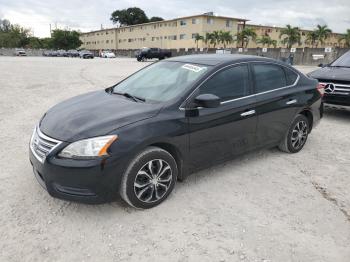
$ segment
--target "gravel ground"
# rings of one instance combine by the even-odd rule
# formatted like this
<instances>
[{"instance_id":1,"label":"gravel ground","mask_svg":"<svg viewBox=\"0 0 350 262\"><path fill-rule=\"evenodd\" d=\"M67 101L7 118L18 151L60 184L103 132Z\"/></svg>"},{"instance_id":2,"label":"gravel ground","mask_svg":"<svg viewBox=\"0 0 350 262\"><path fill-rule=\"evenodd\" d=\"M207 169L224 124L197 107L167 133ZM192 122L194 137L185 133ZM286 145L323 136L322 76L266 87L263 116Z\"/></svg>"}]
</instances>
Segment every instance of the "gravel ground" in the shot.
<instances>
[{"instance_id":1,"label":"gravel ground","mask_svg":"<svg viewBox=\"0 0 350 262\"><path fill-rule=\"evenodd\" d=\"M264 150L248 154L222 165L194 174L182 183L178 183L168 200L154 209L141 211L130 208L121 201L102 205L87 205L68 202L52 198L42 189L34 178L28 158L28 142L34 126L45 111L55 104L75 95L109 86L147 64L137 62L133 59L85 60L65 58L17 57L0 57L0 198L0 261L211 261L318 261L349 261L350 257L350 131L350 112L327 110L322 122L312 133L304 149L299 154L285 154L276 149ZM313 67L302 67L302 71L311 71Z\"/></svg>"}]
</instances>

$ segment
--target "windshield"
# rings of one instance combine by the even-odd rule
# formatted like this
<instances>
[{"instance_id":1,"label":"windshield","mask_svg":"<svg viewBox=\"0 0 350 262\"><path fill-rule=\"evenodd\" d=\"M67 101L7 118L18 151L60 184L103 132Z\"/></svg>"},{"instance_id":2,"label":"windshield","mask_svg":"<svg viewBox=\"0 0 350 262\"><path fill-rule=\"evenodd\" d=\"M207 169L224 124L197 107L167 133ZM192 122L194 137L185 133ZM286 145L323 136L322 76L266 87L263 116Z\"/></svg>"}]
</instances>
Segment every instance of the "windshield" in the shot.
<instances>
[{"instance_id":1,"label":"windshield","mask_svg":"<svg viewBox=\"0 0 350 262\"><path fill-rule=\"evenodd\" d=\"M169 62L164 61L155 63L136 73L115 86L112 92L122 94L128 94L145 100L151 102L164 102L172 99L182 94L188 87L208 70L209 66L191 64L187 64L179 62Z\"/></svg>"},{"instance_id":2,"label":"windshield","mask_svg":"<svg viewBox=\"0 0 350 262\"><path fill-rule=\"evenodd\" d=\"M350 51L346 53L340 57L331 64L331 66L340 67L350 67Z\"/></svg>"}]
</instances>

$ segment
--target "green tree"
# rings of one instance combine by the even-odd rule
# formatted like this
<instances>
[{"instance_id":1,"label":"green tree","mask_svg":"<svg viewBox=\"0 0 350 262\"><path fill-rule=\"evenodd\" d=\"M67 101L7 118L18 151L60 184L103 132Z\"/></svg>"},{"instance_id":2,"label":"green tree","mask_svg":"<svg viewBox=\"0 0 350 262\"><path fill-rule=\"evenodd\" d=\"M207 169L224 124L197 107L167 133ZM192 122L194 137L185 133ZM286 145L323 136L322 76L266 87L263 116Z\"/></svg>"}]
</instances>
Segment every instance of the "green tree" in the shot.
<instances>
[{"instance_id":1,"label":"green tree","mask_svg":"<svg viewBox=\"0 0 350 262\"><path fill-rule=\"evenodd\" d=\"M343 35L339 37L339 43L344 43L344 46L348 48L350 48L350 29L347 29L347 32Z\"/></svg>"},{"instance_id":2,"label":"green tree","mask_svg":"<svg viewBox=\"0 0 350 262\"><path fill-rule=\"evenodd\" d=\"M66 50L71 49L76 49L81 46L82 42L79 38L79 32L75 31L63 30L57 29L52 31L51 44L52 48L58 49L62 49Z\"/></svg>"},{"instance_id":3,"label":"green tree","mask_svg":"<svg viewBox=\"0 0 350 262\"><path fill-rule=\"evenodd\" d=\"M195 39L196 46L197 51L198 49L199 41L203 41L204 39L205 38L197 33L195 36L194 41Z\"/></svg>"},{"instance_id":4,"label":"green tree","mask_svg":"<svg viewBox=\"0 0 350 262\"><path fill-rule=\"evenodd\" d=\"M30 31L27 29L15 24L11 24L10 21L6 20L0 20L0 47L14 48L15 47L23 47L27 45L28 43L28 39Z\"/></svg>"},{"instance_id":5,"label":"green tree","mask_svg":"<svg viewBox=\"0 0 350 262\"><path fill-rule=\"evenodd\" d=\"M233 37L229 31L220 31L219 34L219 42L221 42L224 46L225 49L227 44L228 45L232 43L233 41Z\"/></svg>"},{"instance_id":6,"label":"green tree","mask_svg":"<svg viewBox=\"0 0 350 262\"><path fill-rule=\"evenodd\" d=\"M236 36L236 41L242 45L240 46L247 48L248 45L251 40L256 41L257 35L254 29L252 28L244 28L242 31L237 33Z\"/></svg>"},{"instance_id":7,"label":"green tree","mask_svg":"<svg viewBox=\"0 0 350 262\"><path fill-rule=\"evenodd\" d=\"M137 7L130 7L130 8L119 10L115 10L111 15L111 16L110 20L114 23L118 23L122 26L124 26L140 24L149 22L148 18L143 10Z\"/></svg>"},{"instance_id":8,"label":"green tree","mask_svg":"<svg viewBox=\"0 0 350 262\"><path fill-rule=\"evenodd\" d=\"M160 21L164 21L164 19L160 17L154 16L155 17L151 17L149 20L149 22L155 22Z\"/></svg>"},{"instance_id":9,"label":"green tree","mask_svg":"<svg viewBox=\"0 0 350 262\"><path fill-rule=\"evenodd\" d=\"M322 25L317 25L317 27L315 31L314 31L317 37L316 42L316 48L320 42L321 45L322 44L324 44L324 40L325 40L329 37L332 32L332 30L328 28L328 26L327 25L321 26Z\"/></svg>"},{"instance_id":10,"label":"green tree","mask_svg":"<svg viewBox=\"0 0 350 262\"><path fill-rule=\"evenodd\" d=\"M288 24L286 27L286 28L281 29L280 36L278 37L282 38L283 36L282 43L282 44L286 45L289 50L294 44L301 44L300 39L301 41L301 36L300 31L298 27L292 27L292 26Z\"/></svg>"},{"instance_id":11,"label":"green tree","mask_svg":"<svg viewBox=\"0 0 350 262\"><path fill-rule=\"evenodd\" d=\"M315 46L317 39L318 36L317 35L315 31L310 31L312 32L308 32L306 36L306 40L305 42L306 44L310 44L313 48Z\"/></svg>"}]
</instances>

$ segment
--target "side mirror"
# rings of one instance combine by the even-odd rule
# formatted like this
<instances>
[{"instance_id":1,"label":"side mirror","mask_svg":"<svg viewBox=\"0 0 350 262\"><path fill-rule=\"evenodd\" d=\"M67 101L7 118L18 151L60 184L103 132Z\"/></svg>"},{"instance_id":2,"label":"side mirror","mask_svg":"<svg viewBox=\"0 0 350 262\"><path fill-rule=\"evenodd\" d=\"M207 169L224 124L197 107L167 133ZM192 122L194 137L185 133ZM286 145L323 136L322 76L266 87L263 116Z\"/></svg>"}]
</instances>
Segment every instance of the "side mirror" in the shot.
<instances>
[{"instance_id":1,"label":"side mirror","mask_svg":"<svg viewBox=\"0 0 350 262\"><path fill-rule=\"evenodd\" d=\"M201 107L208 108L215 108L220 106L220 98L215 95L211 94L202 94L198 96L197 96L194 101L196 105Z\"/></svg>"},{"instance_id":2,"label":"side mirror","mask_svg":"<svg viewBox=\"0 0 350 262\"><path fill-rule=\"evenodd\" d=\"M317 66L323 68L328 66L328 64L324 64L322 63Z\"/></svg>"}]
</instances>

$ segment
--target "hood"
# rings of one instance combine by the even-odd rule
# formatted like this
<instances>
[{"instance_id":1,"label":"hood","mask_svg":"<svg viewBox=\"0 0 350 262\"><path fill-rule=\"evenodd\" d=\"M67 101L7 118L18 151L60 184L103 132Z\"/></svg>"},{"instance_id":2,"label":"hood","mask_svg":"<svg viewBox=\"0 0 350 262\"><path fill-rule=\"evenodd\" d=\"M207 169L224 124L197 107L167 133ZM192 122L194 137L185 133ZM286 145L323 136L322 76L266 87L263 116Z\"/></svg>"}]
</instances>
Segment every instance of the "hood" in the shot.
<instances>
[{"instance_id":1,"label":"hood","mask_svg":"<svg viewBox=\"0 0 350 262\"><path fill-rule=\"evenodd\" d=\"M40 123L40 130L48 136L63 141L71 142L86 138L104 135L114 130L126 125L155 116L161 108L160 104L152 104L139 102L135 102L125 97L103 91L92 92L69 99L54 106L45 114Z\"/></svg>"},{"instance_id":2,"label":"hood","mask_svg":"<svg viewBox=\"0 0 350 262\"><path fill-rule=\"evenodd\" d=\"M342 67L324 67L310 73L308 75L313 78L325 80L333 80L346 81L350 81L350 68Z\"/></svg>"}]
</instances>

